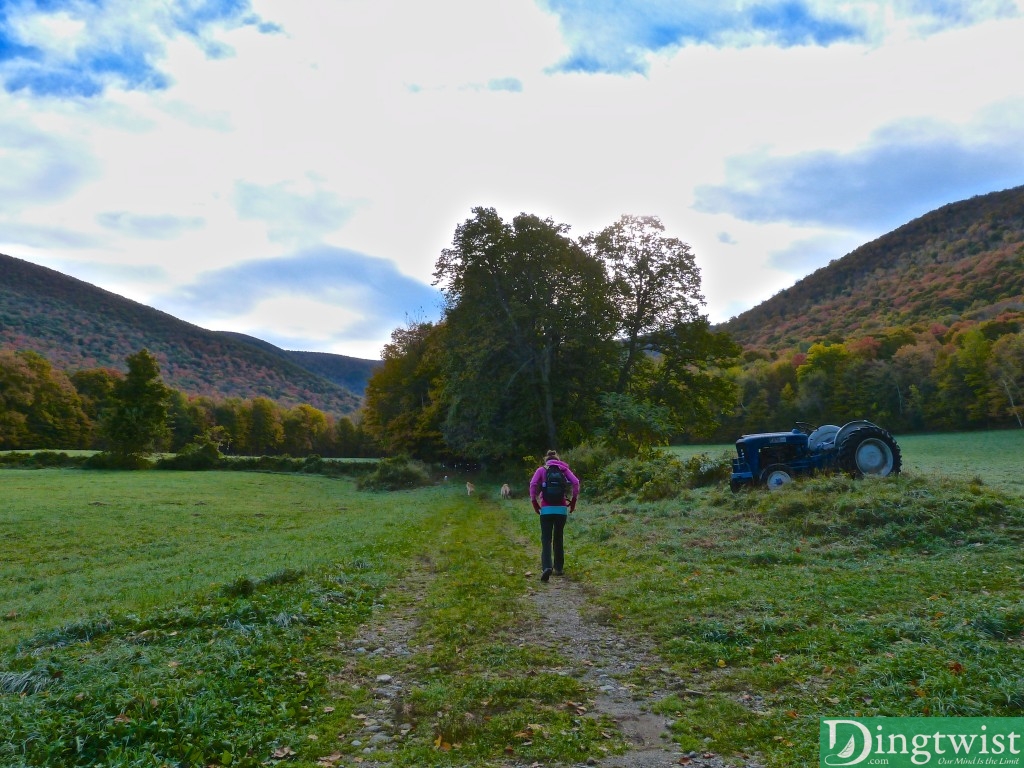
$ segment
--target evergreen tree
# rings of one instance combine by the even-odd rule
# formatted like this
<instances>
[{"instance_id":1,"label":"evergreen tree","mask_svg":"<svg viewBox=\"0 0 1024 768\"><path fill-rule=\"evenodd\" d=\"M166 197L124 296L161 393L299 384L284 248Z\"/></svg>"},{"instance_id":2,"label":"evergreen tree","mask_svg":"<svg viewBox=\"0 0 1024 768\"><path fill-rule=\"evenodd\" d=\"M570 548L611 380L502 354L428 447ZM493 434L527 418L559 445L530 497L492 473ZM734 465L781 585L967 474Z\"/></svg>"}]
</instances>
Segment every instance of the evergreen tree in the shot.
<instances>
[{"instance_id":1,"label":"evergreen tree","mask_svg":"<svg viewBox=\"0 0 1024 768\"><path fill-rule=\"evenodd\" d=\"M115 457L118 465L131 468L140 466L146 455L153 452L169 434L168 411L172 392L162 381L158 360L145 348L126 358L128 372L124 379L115 384L111 397L112 403L107 412L103 427L110 446L110 451Z\"/></svg>"}]
</instances>

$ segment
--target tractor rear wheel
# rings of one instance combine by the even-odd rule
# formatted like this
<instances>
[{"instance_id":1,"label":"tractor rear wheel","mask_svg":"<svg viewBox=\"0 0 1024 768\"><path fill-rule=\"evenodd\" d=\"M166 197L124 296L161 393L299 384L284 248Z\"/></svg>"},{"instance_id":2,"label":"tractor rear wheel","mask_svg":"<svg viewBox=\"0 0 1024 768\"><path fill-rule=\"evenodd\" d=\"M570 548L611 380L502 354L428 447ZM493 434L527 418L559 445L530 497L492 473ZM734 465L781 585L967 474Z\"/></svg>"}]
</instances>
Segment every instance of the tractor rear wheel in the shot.
<instances>
[{"instance_id":1,"label":"tractor rear wheel","mask_svg":"<svg viewBox=\"0 0 1024 768\"><path fill-rule=\"evenodd\" d=\"M771 490L776 490L793 481L794 474L791 468L784 464L773 464L766 467L762 472L760 476L760 481Z\"/></svg>"},{"instance_id":2,"label":"tractor rear wheel","mask_svg":"<svg viewBox=\"0 0 1024 768\"><path fill-rule=\"evenodd\" d=\"M889 432L875 425L866 425L854 429L842 438L838 446L838 466L856 477L883 477L900 472L902 464L901 451L896 441Z\"/></svg>"}]
</instances>

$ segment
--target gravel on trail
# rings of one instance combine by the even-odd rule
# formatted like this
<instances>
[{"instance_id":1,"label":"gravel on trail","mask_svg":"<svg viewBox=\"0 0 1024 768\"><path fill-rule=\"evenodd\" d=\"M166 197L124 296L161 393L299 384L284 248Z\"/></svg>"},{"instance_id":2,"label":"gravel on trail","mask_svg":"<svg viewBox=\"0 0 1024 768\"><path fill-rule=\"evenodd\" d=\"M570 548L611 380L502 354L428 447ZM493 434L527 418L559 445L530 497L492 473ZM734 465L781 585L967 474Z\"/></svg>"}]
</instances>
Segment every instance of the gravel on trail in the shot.
<instances>
[{"instance_id":1,"label":"gravel on trail","mask_svg":"<svg viewBox=\"0 0 1024 768\"><path fill-rule=\"evenodd\" d=\"M531 626L531 643L558 650L571 666L547 670L559 674L570 674L586 682L596 692L586 716L612 719L630 747L625 754L590 758L585 762L570 767L598 766L602 768L665 768L683 765L692 768L763 768L754 758L740 763L728 762L714 752L683 752L670 736L671 720L650 710L652 704L670 695L699 696L704 694L672 672L641 637L626 637L592 617L585 588L567 575L529 587L528 595L541 619L539 625ZM418 624L415 598L402 609L367 623L344 651L351 660L365 654L394 660L394 674L380 674L365 683L371 687L379 709L359 715L361 727L351 738L351 745L365 750L367 757L360 761L360 768L387 768L386 752L398 746L409 733L410 726L401 724L401 702L407 692L418 683L405 677L402 659L422 650L409 644ZM402 587L412 593L426 589L427 577L409 573ZM505 760L502 768L540 768L541 764ZM338 683L351 676L343 671L338 677ZM630 681L642 680L642 686Z\"/></svg>"}]
</instances>

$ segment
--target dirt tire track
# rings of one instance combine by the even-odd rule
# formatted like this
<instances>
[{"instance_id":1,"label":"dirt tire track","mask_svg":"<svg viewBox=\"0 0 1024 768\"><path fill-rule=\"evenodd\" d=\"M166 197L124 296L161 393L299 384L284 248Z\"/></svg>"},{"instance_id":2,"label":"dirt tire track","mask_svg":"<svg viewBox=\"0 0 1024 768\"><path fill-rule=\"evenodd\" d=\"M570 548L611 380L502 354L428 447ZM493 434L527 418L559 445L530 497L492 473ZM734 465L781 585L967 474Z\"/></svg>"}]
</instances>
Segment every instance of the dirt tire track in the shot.
<instances>
[{"instance_id":1,"label":"dirt tire track","mask_svg":"<svg viewBox=\"0 0 1024 768\"><path fill-rule=\"evenodd\" d=\"M541 618L545 637L540 642L556 643L561 653L572 660L580 677L596 689L594 716L606 715L615 721L626 740L634 746L624 754L587 762L605 768L664 768L668 766L689 765L695 768L721 768L726 765L717 755L684 753L671 741L668 729L671 723L663 716L650 711L649 704L669 695L669 688L679 689L682 684L642 639L624 637L613 629L588 618L588 600L583 588L568 577L554 577L546 584L539 584L530 596ZM638 672L644 674L646 684L653 684L653 689L640 694L623 678Z\"/></svg>"},{"instance_id":2,"label":"dirt tire track","mask_svg":"<svg viewBox=\"0 0 1024 768\"><path fill-rule=\"evenodd\" d=\"M684 695L702 695L671 671L643 636L626 636L597 621L585 587L568 576L554 577L547 583L538 582L536 574L526 574L532 581L525 598L535 609L540 621L531 624L529 643L558 651L574 668L549 671L572 674L594 689L593 708L587 716L611 718L632 748L625 753L573 764L573 768L665 768L682 765L692 768L763 768L757 761L727 762L715 753L683 752L669 737L670 720L649 710L651 705L674 692ZM422 621L417 606L437 575L429 562L420 562L392 589L402 596L388 614L373 617L347 644L346 655L379 655L394 661L397 674L371 680L363 676L361 682L373 688L377 711L368 713L362 728L351 737L368 747L359 768L387 768L389 761L378 753L398 746L408 733L408 726L403 727L402 698L419 682L398 671L402 658L424 650L408 644ZM351 659L347 669L338 676L338 682L354 682L359 665ZM538 764L502 760L502 768L534 768ZM642 690L625 678L639 676L643 679Z\"/></svg>"}]
</instances>

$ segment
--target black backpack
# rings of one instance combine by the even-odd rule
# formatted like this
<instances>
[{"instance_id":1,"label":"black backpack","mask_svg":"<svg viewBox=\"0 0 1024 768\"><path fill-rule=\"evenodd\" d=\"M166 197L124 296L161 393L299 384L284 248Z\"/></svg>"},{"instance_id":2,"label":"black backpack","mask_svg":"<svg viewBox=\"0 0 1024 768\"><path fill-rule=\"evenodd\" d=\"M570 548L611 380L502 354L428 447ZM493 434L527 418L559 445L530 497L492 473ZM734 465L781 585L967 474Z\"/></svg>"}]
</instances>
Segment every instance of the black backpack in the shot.
<instances>
[{"instance_id":1,"label":"black backpack","mask_svg":"<svg viewBox=\"0 0 1024 768\"><path fill-rule=\"evenodd\" d=\"M550 465L545 468L546 471L541 494L543 501L549 505L556 506L564 505L568 481L564 471L559 467L554 465Z\"/></svg>"}]
</instances>

